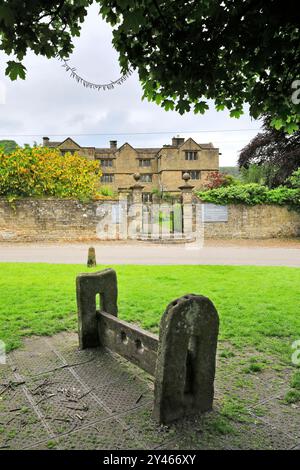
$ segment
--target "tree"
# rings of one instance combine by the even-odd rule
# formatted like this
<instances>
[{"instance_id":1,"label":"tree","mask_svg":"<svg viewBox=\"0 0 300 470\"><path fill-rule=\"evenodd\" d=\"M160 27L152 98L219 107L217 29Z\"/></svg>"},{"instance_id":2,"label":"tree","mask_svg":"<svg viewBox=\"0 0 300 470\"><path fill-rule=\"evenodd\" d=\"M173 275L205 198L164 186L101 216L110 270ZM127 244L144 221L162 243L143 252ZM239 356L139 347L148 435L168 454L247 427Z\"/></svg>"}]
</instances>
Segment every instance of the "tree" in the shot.
<instances>
[{"instance_id":1,"label":"tree","mask_svg":"<svg viewBox=\"0 0 300 470\"><path fill-rule=\"evenodd\" d=\"M14 197L35 197L48 196L64 198L89 199L96 197L98 193L99 181L101 174L99 162L94 161L90 161L76 154L67 153L63 155L56 149L51 149L44 147L37 147L33 148L28 147L24 148L19 148L10 154L6 154L0 150L0 196Z\"/></svg>"},{"instance_id":2,"label":"tree","mask_svg":"<svg viewBox=\"0 0 300 470\"><path fill-rule=\"evenodd\" d=\"M0 140L0 150L3 150L4 153L8 154L12 152L17 149L18 145L14 140Z\"/></svg>"},{"instance_id":3,"label":"tree","mask_svg":"<svg viewBox=\"0 0 300 470\"><path fill-rule=\"evenodd\" d=\"M226 0L222 2L215 0L144 0L140 2L133 0L97 0L102 15L114 28L113 44L119 53L119 59L123 74L130 69L137 69L144 91L144 96L168 110L175 109L182 114L193 109L195 113L204 113L208 108L207 100L213 99L217 110L229 109L231 117L239 117L243 112L243 106L248 102L251 116L257 118L266 113L272 116L271 125L291 133L298 128L300 120L300 81L294 81L300 78L299 12L293 0ZM7 54L16 53L17 61L8 62L7 74L13 79L18 77L25 78L26 71L22 62L28 47L36 53L51 57L55 56L66 57L72 52L72 37L80 34L80 28L92 0L68 1L32 1L11 0L0 5L0 31L2 35L1 47Z\"/></svg>"},{"instance_id":4,"label":"tree","mask_svg":"<svg viewBox=\"0 0 300 470\"><path fill-rule=\"evenodd\" d=\"M296 170L300 167L300 131L296 131L291 136L282 130L276 130L270 126L271 117L265 117L264 122L264 132L260 133L241 151L238 162L240 168L248 168L253 164L264 167L264 176L267 184L271 187L275 187L285 183L288 177Z\"/></svg>"},{"instance_id":5,"label":"tree","mask_svg":"<svg viewBox=\"0 0 300 470\"><path fill-rule=\"evenodd\" d=\"M231 175L228 174L224 174L218 171L216 171L209 174L204 184L204 188L208 190L222 187L226 187L236 183L236 182L235 178Z\"/></svg>"}]
</instances>

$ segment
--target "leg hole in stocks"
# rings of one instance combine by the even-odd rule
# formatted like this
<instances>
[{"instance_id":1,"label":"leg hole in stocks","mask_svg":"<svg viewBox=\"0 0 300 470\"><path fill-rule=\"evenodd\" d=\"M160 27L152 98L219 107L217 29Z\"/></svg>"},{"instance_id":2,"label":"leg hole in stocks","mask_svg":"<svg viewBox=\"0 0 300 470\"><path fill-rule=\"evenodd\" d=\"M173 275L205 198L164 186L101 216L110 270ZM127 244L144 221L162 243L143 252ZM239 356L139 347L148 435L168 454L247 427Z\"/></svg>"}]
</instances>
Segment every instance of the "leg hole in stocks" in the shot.
<instances>
[{"instance_id":1,"label":"leg hole in stocks","mask_svg":"<svg viewBox=\"0 0 300 470\"><path fill-rule=\"evenodd\" d=\"M125 332L123 331L121 331L120 336L121 342L124 344L128 344L128 338Z\"/></svg>"},{"instance_id":2,"label":"leg hole in stocks","mask_svg":"<svg viewBox=\"0 0 300 470\"><path fill-rule=\"evenodd\" d=\"M135 342L137 351L140 353L143 353L144 349L143 342L142 344L141 340L137 339Z\"/></svg>"}]
</instances>

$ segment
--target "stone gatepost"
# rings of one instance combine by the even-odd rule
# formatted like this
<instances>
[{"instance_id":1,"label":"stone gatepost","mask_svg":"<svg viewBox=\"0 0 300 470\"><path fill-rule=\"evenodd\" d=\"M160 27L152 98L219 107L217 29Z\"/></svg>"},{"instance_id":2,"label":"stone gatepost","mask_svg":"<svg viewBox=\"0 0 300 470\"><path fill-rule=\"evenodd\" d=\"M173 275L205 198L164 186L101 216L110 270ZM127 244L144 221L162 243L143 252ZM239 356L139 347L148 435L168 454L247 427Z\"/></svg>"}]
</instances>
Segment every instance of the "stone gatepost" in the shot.
<instances>
[{"instance_id":1,"label":"stone gatepost","mask_svg":"<svg viewBox=\"0 0 300 470\"><path fill-rule=\"evenodd\" d=\"M119 206L120 215L118 227L118 239L124 240L128 238L128 223L127 218L129 201L130 189L128 188L120 188L122 187L118 188Z\"/></svg>"},{"instance_id":2,"label":"stone gatepost","mask_svg":"<svg viewBox=\"0 0 300 470\"><path fill-rule=\"evenodd\" d=\"M193 191L194 187L189 183L190 177L189 173L184 173L183 179L186 183L178 188L181 190L182 196L183 218L183 233L186 238L192 236L193 230L193 207L192 203L193 199Z\"/></svg>"},{"instance_id":3,"label":"stone gatepost","mask_svg":"<svg viewBox=\"0 0 300 470\"><path fill-rule=\"evenodd\" d=\"M132 204L129 208L128 215L128 232L129 238L136 239L141 235L142 231L143 222L142 199L142 191L144 186L139 183L141 175L137 173L133 175L135 183L130 189L132 190Z\"/></svg>"}]
</instances>

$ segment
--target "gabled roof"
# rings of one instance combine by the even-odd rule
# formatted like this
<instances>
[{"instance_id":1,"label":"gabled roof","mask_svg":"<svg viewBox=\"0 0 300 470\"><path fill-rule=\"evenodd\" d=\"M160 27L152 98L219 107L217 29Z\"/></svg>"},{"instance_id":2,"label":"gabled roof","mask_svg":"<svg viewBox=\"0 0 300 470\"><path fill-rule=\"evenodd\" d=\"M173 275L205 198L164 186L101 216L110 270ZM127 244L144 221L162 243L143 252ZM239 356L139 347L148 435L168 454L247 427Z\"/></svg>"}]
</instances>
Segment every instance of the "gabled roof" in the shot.
<instances>
[{"instance_id":1,"label":"gabled roof","mask_svg":"<svg viewBox=\"0 0 300 470\"><path fill-rule=\"evenodd\" d=\"M119 151L121 151L122 148L126 146L128 146L136 152L138 151L132 146L132 145L127 142L125 142L122 146L117 149Z\"/></svg>"},{"instance_id":2,"label":"gabled roof","mask_svg":"<svg viewBox=\"0 0 300 470\"><path fill-rule=\"evenodd\" d=\"M115 148L95 148L96 155L97 154L113 154L118 150Z\"/></svg>"},{"instance_id":3,"label":"gabled roof","mask_svg":"<svg viewBox=\"0 0 300 470\"><path fill-rule=\"evenodd\" d=\"M58 147L61 143L62 142L58 142L50 141L47 143L47 147L52 148Z\"/></svg>"},{"instance_id":4,"label":"gabled roof","mask_svg":"<svg viewBox=\"0 0 300 470\"><path fill-rule=\"evenodd\" d=\"M72 138L69 137L67 138L59 144L57 145L60 147L68 141L71 141L77 148L81 148L81 146L75 142Z\"/></svg>"},{"instance_id":5,"label":"gabled roof","mask_svg":"<svg viewBox=\"0 0 300 470\"><path fill-rule=\"evenodd\" d=\"M207 149L216 149L216 147L214 147L212 143L199 143L194 140L195 139L189 138L188 139L178 146L171 145L165 144L167 145L163 145L163 148L171 148L178 149L180 148L188 142L190 141L192 142L200 148Z\"/></svg>"}]
</instances>

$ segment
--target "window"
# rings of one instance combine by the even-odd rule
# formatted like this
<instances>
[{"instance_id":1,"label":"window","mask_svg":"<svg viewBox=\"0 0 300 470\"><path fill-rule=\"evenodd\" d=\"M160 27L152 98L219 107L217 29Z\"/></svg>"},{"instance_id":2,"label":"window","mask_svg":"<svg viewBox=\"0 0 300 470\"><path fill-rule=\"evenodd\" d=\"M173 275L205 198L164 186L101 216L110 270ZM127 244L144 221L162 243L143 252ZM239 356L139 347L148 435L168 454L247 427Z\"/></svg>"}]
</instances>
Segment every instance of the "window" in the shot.
<instances>
[{"instance_id":1,"label":"window","mask_svg":"<svg viewBox=\"0 0 300 470\"><path fill-rule=\"evenodd\" d=\"M185 173L189 173L191 178L191 180L199 180L201 177L201 172L198 170L192 170L188 171L183 171L182 173L182 177Z\"/></svg>"},{"instance_id":2,"label":"window","mask_svg":"<svg viewBox=\"0 0 300 470\"><path fill-rule=\"evenodd\" d=\"M192 161L196 160L198 159L198 155L197 151L186 151L185 154L185 160Z\"/></svg>"},{"instance_id":3,"label":"window","mask_svg":"<svg viewBox=\"0 0 300 470\"><path fill-rule=\"evenodd\" d=\"M149 159L140 159L139 162L139 166L142 167L150 167L151 165L151 160Z\"/></svg>"},{"instance_id":4,"label":"window","mask_svg":"<svg viewBox=\"0 0 300 470\"><path fill-rule=\"evenodd\" d=\"M113 165L113 160L109 159L101 159L100 162L101 166L104 167L112 167Z\"/></svg>"},{"instance_id":5,"label":"window","mask_svg":"<svg viewBox=\"0 0 300 470\"><path fill-rule=\"evenodd\" d=\"M152 194L150 193L142 193L142 199L143 203L151 203L152 201Z\"/></svg>"},{"instance_id":6,"label":"window","mask_svg":"<svg viewBox=\"0 0 300 470\"><path fill-rule=\"evenodd\" d=\"M114 175L112 174L103 174L101 177L101 182L104 183L113 183L114 179Z\"/></svg>"},{"instance_id":7,"label":"window","mask_svg":"<svg viewBox=\"0 0 300 470\"><path fill-rule=\"evenodd\" d=\"M141 176L140 181L143 182L152 182L152 174L141 174Z\"/></svg>"},{"instance_id":8,"label":"window","mask_svg":"<svg viewBox=\"0 0 300 470\"><path fill-rule=\"evenodd\" d=\"M74 155L76 151L74 150L60 150L60 153L63 155L61 156L65 156L67 153L71 153L69 154Z\"/></svg>"}]
</instances>

